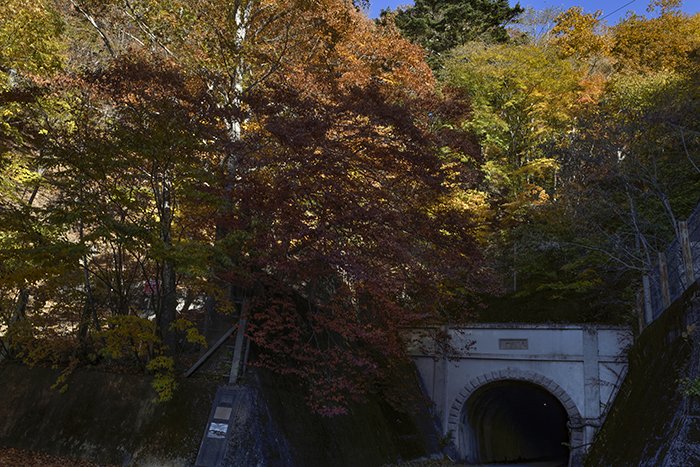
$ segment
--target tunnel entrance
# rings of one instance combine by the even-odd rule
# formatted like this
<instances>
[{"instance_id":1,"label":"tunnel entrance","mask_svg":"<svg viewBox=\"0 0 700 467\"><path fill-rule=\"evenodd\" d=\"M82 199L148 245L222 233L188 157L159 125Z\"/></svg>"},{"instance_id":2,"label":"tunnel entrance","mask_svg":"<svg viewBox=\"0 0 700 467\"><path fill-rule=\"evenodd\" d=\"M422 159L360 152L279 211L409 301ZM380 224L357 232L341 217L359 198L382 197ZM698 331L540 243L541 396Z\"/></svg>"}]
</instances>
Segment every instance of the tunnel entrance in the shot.
<instances>
[{"instance_id":1,"label":"tunnel entrance","mask_svg":"<svg viewBox=\"0 0 700 467\"><path fill-rule=\"evenodd\" d=\"M501 381L488 384L475 391L467 401L462 416L463 442L466 447L466 461L471 464L544 462L550 466L568 465L569 449L569 432L567 427L568 417L567 412L557 398L540 386L523 381Z\"/></svg>"}]
</instances>

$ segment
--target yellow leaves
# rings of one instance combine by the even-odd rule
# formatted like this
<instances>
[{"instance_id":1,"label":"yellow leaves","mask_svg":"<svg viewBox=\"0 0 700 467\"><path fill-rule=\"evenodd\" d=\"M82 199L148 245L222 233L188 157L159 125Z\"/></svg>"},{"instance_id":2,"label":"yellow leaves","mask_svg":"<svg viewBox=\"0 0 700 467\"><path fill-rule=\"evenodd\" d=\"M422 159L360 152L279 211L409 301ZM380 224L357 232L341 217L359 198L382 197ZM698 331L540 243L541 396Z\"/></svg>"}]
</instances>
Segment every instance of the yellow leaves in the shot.
<instances>
[{"instance_id":1,"label":"yellow leaves","mask_svg":"<svg viewBox=\"0 0 700 467\"><path fill-rule=\"evenodd\" d=\"M475 240L480 243L486 243L491 232L490 225L494 212L490 206L488 193L475 189L464 189L457 187L452 187L448 193L437 200L435 204L430 208L431 216L438 217L441 213L450 211L459 213L464 219L468 219L474 227L472 230ZM450 233L444 230L443 235L450 235Z\"/></svg>"},{"instance_id":2,"label":"yellow leaves","mask_svg":"<svg viewBox=\"0 0 700 467\"><path fill-rule=\"evenodd\" d=\"M65 129L69 135L77 131L78 128L76 122L73 120L69 120L65 122Z\"/></svg>"},{"instance_id":3,"label":"yellow leaves","mask_svg":"<svg viewBox=\"0 0 700 467\"><path fill-rule=\"evenodd\" d=\"M164 356L158 356L150 361L147 365L147 370L155 374L151 385L156 392L159 402L167 402L172 398L177 388L177 383L175 377L175 368L173 358Z\"/></svg>"},{"instance_id":4,"label":"yellow leaves","mask_svg":"<svg viewBox=\"0 0 700 467\"><path fill-rule=\"evenodd\" d=\"M580 7L571 8L557 17L555 26L552 30L553 42L562 57L573 57L586 67L590 67L590 74L600 74L613 64L620 72L633 74L666 71L684 71L694 66L693 53L700 48L700 14L689 16L679 10L680 0L656 0L651 2L648 11L658 10L659 16L650 18L636 15L630 15L617 25L608 29L600 25L600 12L585 14ZM584 83L584 86L592 84L588 92L583 93L581 103L593 103L601 93L600 79L595 82Z\"/></svg>"},{"instance_id":5,"label":"yellow leaves","mask_svg":"<svg viewBox=\"0 0 700 467\"><path fill-rule=\"evenodd\" d=\"M115 316L108 319L109 328L101 333L105 346L101 351L110 358L117 359L134 356L138 359L146 359L153 354L154 346L161 341L156 334L156 329L155 324L147 319L134 316L123 316Z\"/></svg>"},{"instance_id":6,"label":"yellow leaves","mask_svg":"<svg viewBox=\"0 0 700 467\"><path fill-rule=\"evenodd\" d=\"M0 163L2 163L2 170L0 173L0 194L7 202L23 203L21 197L24 192L37 184L41 179L41 175L29 167L26 160L15 154L10 153L6 153L0 156Z\"/></svg>"},{"instance_id":7,"label":"yellow leaves","mask_svg":"<svg viewBox=\"0 0 700 467\"><path fill-rule=\"evenodd\" d=\"M179 318L171 324L171 329L185 333L185 340L190 343L199 345L203 348L207 348L207 343L206 339L198 330L195 324L188 320L183 318Z\"/></svg>"},{"instance_id":8,"label":"yellow leaves","mask_svg":"<svg viewBox=\"0 0 700 467\"><path fill-rule=\"evenodd\" d=\"M553 188L554 174L558 168L558 162L549 156L545 147L556 145L573 125L583 72L573 67L569 60L562 58L551 48L534 45L502 44L495 45L469 44L455 52L454 57L445 64L448 83L467 92L472 99L472 118L463 124L463 128L474 131L481 139L482 153L486 161L480 166L484 176L483 188L498 199L518 197L516 209L548 202L547 191L541 187ZM532 192L532 185L539 188Z\"/></svg>"},{"instance_id":9,"label":"yellow leaves","mask_svg":"<svg viewBox=\"0 0 700 467\"><path fill-rule=\"evenodd\" d=\"M535 184L525 184L522 190L518 191L511 200L503 205L508 218L518 221L522 221L523 217L533 209L548 204L551 198L544 188Z\"/></svg>"},{"instance_id":10,"label":"yellow leaves","mask_svg":"<svg viewBox=\"0 0 700 467\"><path fill-rule=\"evenodd\" d=\"M0 67L7 69L14 69L20 72L47 74L57 69L61 66L64 45L60 42L63 24L57 13L49 2L45 0L5 0L3 6L0 10Z\"/></svg>"},{"instance_id":11,"label":"yellow leaves","mask_svg":"<svg viewBox=\"0 0 700 467\"><path fill-rule=\"evenodd\" d=\"M470 189L466 190L453 190L449 201L449 205L459 211L467 215L467 218L471 218L480 226L484 227L493 215L493 212L489 203L489 197L486 192L475 189Z\"/></svg>"},{"instance_id":12,"label":"yellow leaves","mask_svg":"<svg viewBox=\"0 0 700 467\"><path fill-rule=\"evenodd\" d=\"M612 54L618 63L618 67L624 71L637 72L684 70L694 65L693 54L700 46L700 14L690 16L671 10L663 10L661 16L649 19L632 15L612 29L612 39L614 43Z\"/></svg>"},{"instance_id":13,"label":"yellow leaves","mask_svg":"<svg viewBox=\"0 0 700 467\"><path fill-rule=\"evenodd\" d=\"M566 57L575 56L580 59L585 59L597 54L607 54L609 50L609 45L605 35L600 34L600 17L602 12L599 10L593 13L584 14L581 7L573 7L558 16L555 20L555 25L551 32L554 38L553 43L559 49L562 56Z\"/></svg>"},{"instance_id":14,"label":"yellow leaves","mask_svg":"<svg viewBox=\"0 0 700 467\"><path fill-rule=\"evenodd\" d=\"M519 176L537 177L543 178L551 175L555 171L559 169L559 162L553 158L543 157L528 162L514 172Z\"/></svg>"}]
</instances>

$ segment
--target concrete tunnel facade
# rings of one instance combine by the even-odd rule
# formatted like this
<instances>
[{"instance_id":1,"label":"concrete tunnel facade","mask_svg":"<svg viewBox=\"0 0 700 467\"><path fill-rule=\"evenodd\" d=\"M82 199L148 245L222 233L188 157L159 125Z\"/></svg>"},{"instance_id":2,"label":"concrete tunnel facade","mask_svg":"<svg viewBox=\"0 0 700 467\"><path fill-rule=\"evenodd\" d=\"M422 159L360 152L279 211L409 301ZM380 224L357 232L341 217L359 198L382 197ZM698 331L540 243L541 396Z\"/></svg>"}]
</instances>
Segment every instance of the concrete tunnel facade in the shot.
<instances>
[{"instance_id":1,"label":"concrete tunnel facade","mask_svg":"<svg viewBox=\"0 0 700 467\"><path fill-rule=\"evenodd\" d=\"M444 435L449 440L454 457L469 463L506 462L534 460L560 460L571 466L581 465L583 455L601 423L622 381L627 367L625 351L631 343L631 331L627 327L577 325L481 324L476 326L453 328L428 328L412 331L409 347L426 392L432 401Z\"/></svg>"}]
</instances>

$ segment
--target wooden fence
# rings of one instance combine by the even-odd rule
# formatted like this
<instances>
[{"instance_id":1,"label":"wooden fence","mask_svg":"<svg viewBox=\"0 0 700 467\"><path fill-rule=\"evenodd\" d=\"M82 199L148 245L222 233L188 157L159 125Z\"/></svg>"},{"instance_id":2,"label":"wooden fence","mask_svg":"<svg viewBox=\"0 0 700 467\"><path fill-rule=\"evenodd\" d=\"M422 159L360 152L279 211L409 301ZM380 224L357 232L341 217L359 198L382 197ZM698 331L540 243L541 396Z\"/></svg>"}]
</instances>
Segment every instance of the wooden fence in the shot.
<instances>
[{"instance_id":1,"label":"wooden fence","mask_svg":"<svg viewBox=\"0 0 700 467\"><path fill-rule=\"evenodd\" d=\"M658 253L658 261L654 268L647 274L643 276L643 303L641 308L643 312L643 325L648 325L660 316L674 301L678 299L695 280L700 277L700 206L699 204L686 221L678 221L677 236L666 249Z\"/></svg>"}]
</instances>

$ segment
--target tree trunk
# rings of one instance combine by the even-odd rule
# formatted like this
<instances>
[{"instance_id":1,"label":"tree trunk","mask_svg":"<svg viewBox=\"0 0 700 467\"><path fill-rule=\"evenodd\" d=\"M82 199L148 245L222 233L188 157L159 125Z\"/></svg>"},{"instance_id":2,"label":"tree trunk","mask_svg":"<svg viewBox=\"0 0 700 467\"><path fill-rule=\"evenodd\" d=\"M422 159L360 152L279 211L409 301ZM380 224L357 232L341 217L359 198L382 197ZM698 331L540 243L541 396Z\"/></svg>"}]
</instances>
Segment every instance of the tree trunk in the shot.
<instances>
[{"instance_id":1,"label":"tree trunk","mask_svg":"<svg viewBox=\"0 0 700 467\"><path fill-rule=\"evenodd\" d=\"M219 213L219 221L216 226L216 241L222 240L229 234L227 223L233 216L233 208L231 200L233 194L234 182L239 161L236 153L229 153L222 163L226 175L225 179L224 192L225 199ZM207 298L205 304L205 334L209 337L217 337L223 321L229 322L218 313L219 306L215 295L210 294ZM241 57L236 64L234 72L233 95L225 94L227 105L240 110L244 89L243 85L246 67L245 61ZM246 38L249 13L250 6L236 3L232 13L235 23L234 33L237 45L242 48ZM227 119L228 135L231 143L239 142L242 137L242 118L238 114ZM235 288L233 284L226 283L216 277L218 272L213 269L211 282L214 290L221 290L225 299L233 301ZM229 326L227 322L221 330L225 330ZM231 145L236 148L236 144Z\"/></svg>"},{"instance_id":2,"label":"tree trunk","mask_svg":"<svg viewBox=\"0 0 700 467\"><path fill-rule=\"evenodd\" d=\"M171 327L176 318L177 299L176 292L176 275L175 266L171 260L166 260L163 265L161 289L162 293L161 306L158 323L162 340L171 353L175 350L175 334Z\"/></svg>"},{"instance_id":3,"label":"tree trunk","mask_svg":"<svg viewBox=\"0 0 700 467\"><path fill-rule=\"evenodd\" d=\"M81 315L78 333L81 346L85 346L89 330L89 322L92 317L94 329L99 331L99 325L92 288L91 286L90 275L88 267L88 255L84 254L82 258L83 284L85 295L85 300L82 314ZM80 220L78 226L79 239L82 244L84 238L84 230L82 220Z\"/></svg>"},{"instance_id":4,"label":"tree trunk","mask_svg":"<svg viewBox=\"0 0 700 467\"><path fill-rule=\"evenodd\" d=\"M24 287L19 291L17 300L14 312L12 318L10 319L10 323L14 323L20 320L25 318L26 314L26 308L28 304L29 296L30 296L28 287Z\"/></svg>"},{"instance_id":5,"label":"tree trunk","mask_svg":"<svg viewBox=\"0 0 700 467\"><path fill-rule=\"evenodd\" d=\"M173 218L172 207L172 184L168 172L163 175L161 207L160 234L166 255L163 261L160 292L161 296L159 311L157 318L158 328L163 342L171 353L175 351L175 332L170 328L176 317L177 298L176 293L176 265L170 256L172 249L172 222Z\"/></svg>"}]
</instances>

